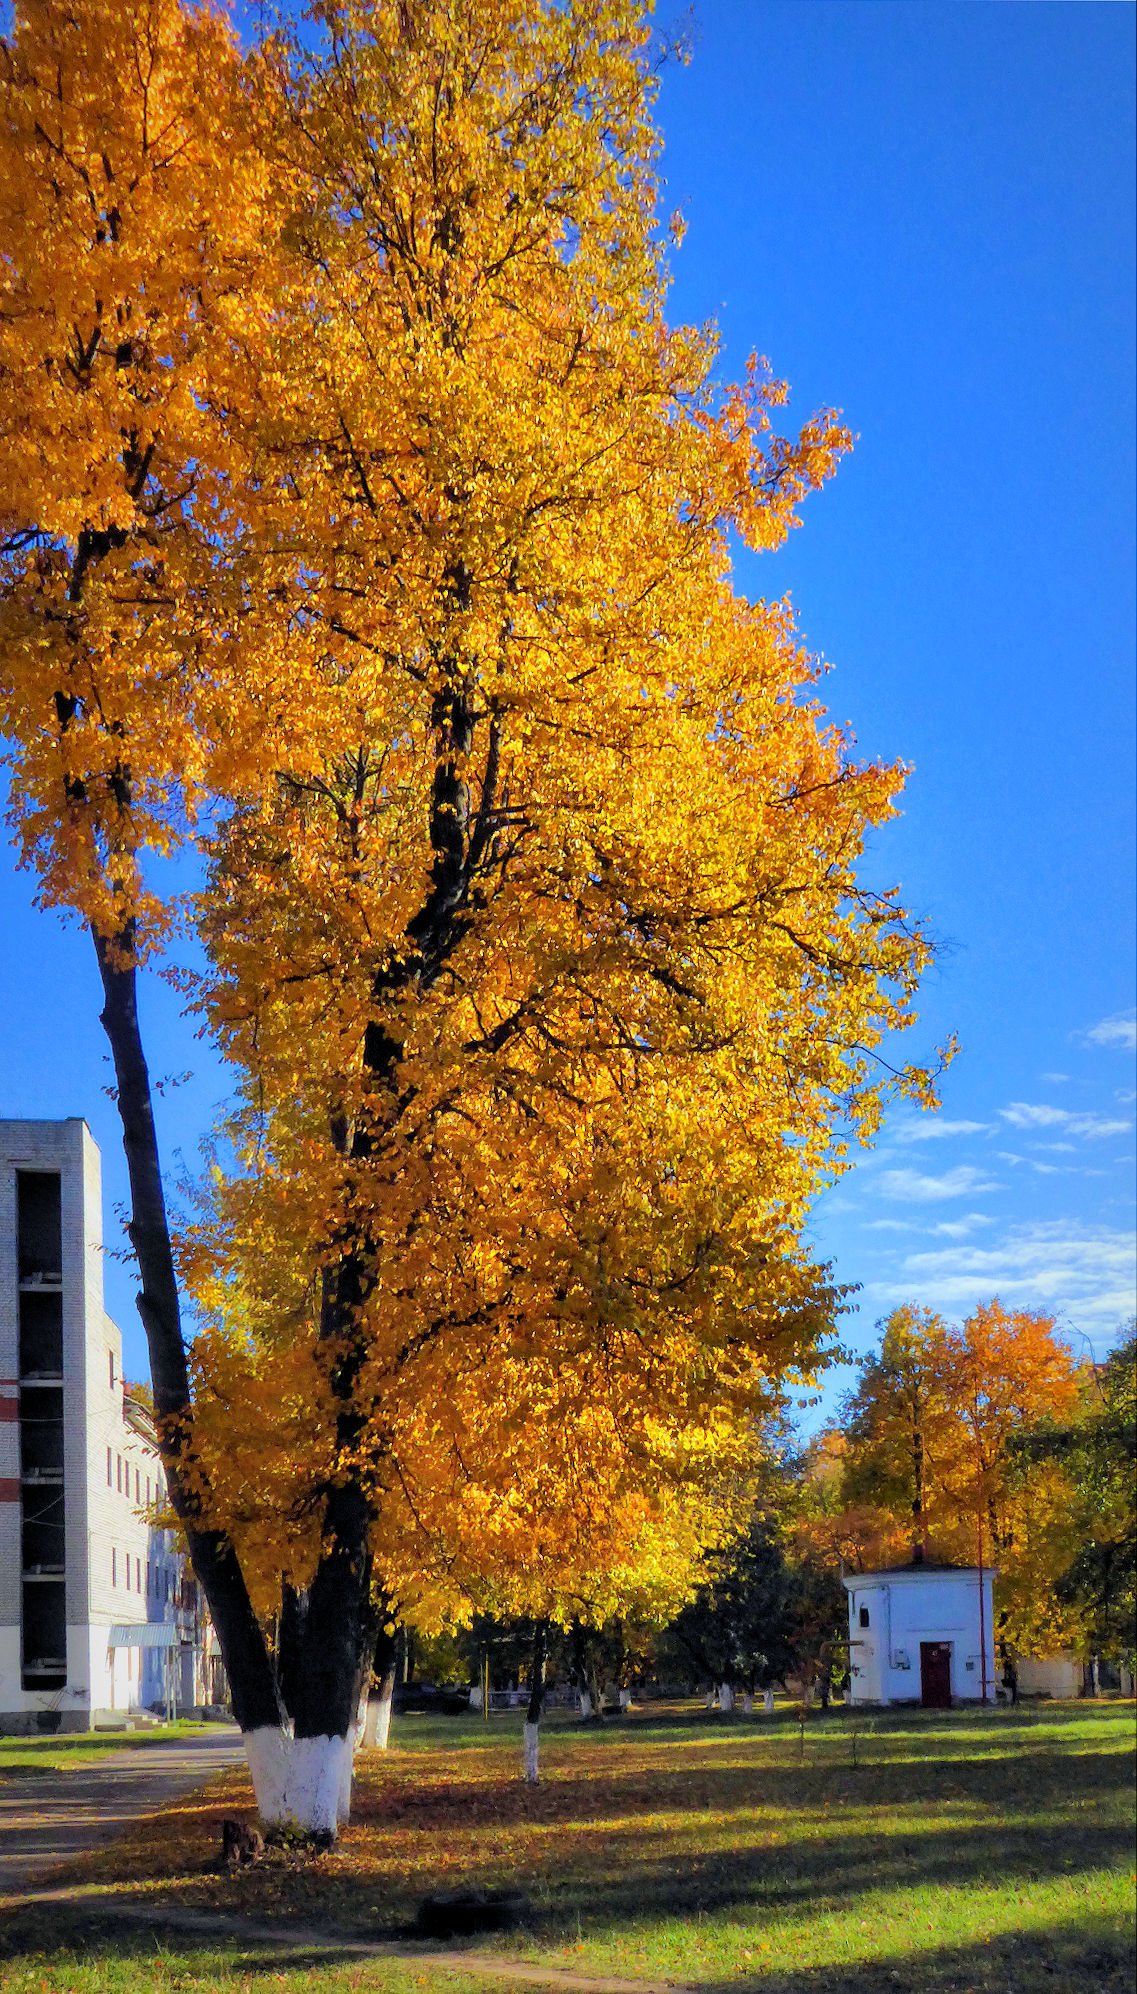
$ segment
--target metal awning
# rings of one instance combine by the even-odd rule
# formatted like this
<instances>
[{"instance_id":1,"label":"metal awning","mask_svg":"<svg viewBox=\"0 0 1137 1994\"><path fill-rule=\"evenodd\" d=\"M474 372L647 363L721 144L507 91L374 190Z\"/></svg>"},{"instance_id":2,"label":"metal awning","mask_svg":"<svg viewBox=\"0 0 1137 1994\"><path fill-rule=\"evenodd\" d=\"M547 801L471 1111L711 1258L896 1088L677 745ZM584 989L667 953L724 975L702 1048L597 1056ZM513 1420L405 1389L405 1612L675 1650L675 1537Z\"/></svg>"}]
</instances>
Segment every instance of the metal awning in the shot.
<instances>
[{"instance_id":1,"label":"metal awning","mask_svg":"<svg viewBox=\"0 0 1137 1994\"><path fill-rule=\"evenodd\" d=\"M112 1626L108 1631L108 1648L113 1649L136 1647L152 1649L175 1649L181 1644L176 1623L133 1623Z\"/></svg>"}]
</instances>

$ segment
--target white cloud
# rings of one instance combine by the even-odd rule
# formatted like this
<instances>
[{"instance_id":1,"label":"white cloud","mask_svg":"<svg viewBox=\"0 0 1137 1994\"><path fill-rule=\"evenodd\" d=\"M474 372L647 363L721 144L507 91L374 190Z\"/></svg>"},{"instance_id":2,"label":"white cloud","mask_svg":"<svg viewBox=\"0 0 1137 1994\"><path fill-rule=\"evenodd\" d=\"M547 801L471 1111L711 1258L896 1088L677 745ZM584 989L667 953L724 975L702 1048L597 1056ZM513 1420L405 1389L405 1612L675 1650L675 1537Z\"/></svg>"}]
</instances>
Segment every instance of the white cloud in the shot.
<instances>
[{"instance_id":1,"label":"white cloud","mask_svg":"<svg viewBox=\"0 0 1137 1994\"><path fill-rule=\"evenodd\" d=\"M1137 1011L1130 1010L1110 1015L1088 1030L1086 1037L1092 1043L1108 1047L1117 1047L1130 1050L1137 1048Z\"/></svg>"},{"instance_id":2,"label":"white cloud","mask_svg":"<svg viewBox=\"0 0 1137 1994\"><path fill-rule=\"evenodd\" d=\"M1059 1072L1044 1072L1040 1077L1045 1084L1065 1084L1069 1082L1071 1076L1065 1073Z\"/></svg>"},{"instance_id":3,"label":"white cloud","mask_svg":"<svg viewBox=\"0 0 1137 1994\"><path fill-rule=\"evenodd\" d=\"M1015 1126L1023 1128L1065 1125L1070 1120L1070 1111L1048 1105L1013 1102L1006 1108L1000 1110L1000 1115Z\"/></svg>"},{"instance_id":4,"label":"white cloud","mask_svg":"<svg viewBox=\"0 0 1137 1994\"><path fill-rule=\"evenodd\" d=\"M861 1229L868 1232L915 1233L928 1237L963 1238L977 1228L988 1226L996 1223L992 1217L976 1212L971 1212L953 1221L942 1221L932 1224L920 1221L891 1218L882 1218L866 1221Z\"/></svg>"},{"instance_id":5,"label":"white cloud","mask_svg":"<svg viewBox=\"0 0 1137 1994\"><path fill-rule=\"evenodd\" d=\"M997 1154L1000 1160L1008 1163L1013 1166L1027 1166L1039 1174L1061 1174L1061 1166L1047 1163L1012 1152L999 1151Z\"/></svg>"},{"instance_id":6,"label":"white cloud","mask_svg":"<svg viewBox=\"0 0 1137 1994\"><path fill-rule=\"evenodd\" d=\"M1013 1102L999 1111L1001 1117L1015 1127L1024 1130L1039 1128L1060 1129L1066 1134L1087 1139L1100 1139L1128 1133L1133 1125L1131 1121L1088 1113L1079 1113L1046 1104Z\"/></svg>"},{"instance_id":7,"label":"white cloud","mask_svg":"<svg viewBox=\"0 0 1137 1994\"><path fill-rule=\"evenodd\" d=\"M913 1169L896 1169L882 1172L878 1187L885 1196L918 1203L971 1195L1002 1188L995 1182L985 1177L980 1169L961 1164L939 1176L922 1173Z\"/></svg>"},{"instance_id":8,"label":"white cloud","mask_svg":"<svg viewBox=\"0 0 1137 1994\"><path fill-rule=\"evenodd\" d=\"M983 1121L929 1119L904 1125L892 1131L896 1140L904 1144L920 1142L942 1138L984 1133L988 1133L991 1125Z\"/></svg>"},{"instance_id":9,"label":"white cloud","mask_svg":"<svg viewBox=\"0 0 1137 1994\"><path fill-rule=\"evenodd\" d=\"M977 1228L989 1226L995 1222L990 1216L974 1212L965 1215L957 1220L939 1222L929 1229L929 1236L961 1240Z\"/></svg>"},{"instance_id":10,"label":"white cloud","mask_svg":"<svg viewBox=\"0 0 1137 1994\"><path fill-rule=\"evenodd\" d=\"M915 1251L903 1257L897 1279L866 1284L866 1295L876 1302L892 1302L916 1296L927 1306L964 1312L997 1293L1006 1304L1046 1309L1068 1320L1072 1327L1105 1336L1134 1313L1137 1278L1137 1244L1133 1232L1057 1220L1013 1226L999 1240Z\"/></svg>"}]
</instances>

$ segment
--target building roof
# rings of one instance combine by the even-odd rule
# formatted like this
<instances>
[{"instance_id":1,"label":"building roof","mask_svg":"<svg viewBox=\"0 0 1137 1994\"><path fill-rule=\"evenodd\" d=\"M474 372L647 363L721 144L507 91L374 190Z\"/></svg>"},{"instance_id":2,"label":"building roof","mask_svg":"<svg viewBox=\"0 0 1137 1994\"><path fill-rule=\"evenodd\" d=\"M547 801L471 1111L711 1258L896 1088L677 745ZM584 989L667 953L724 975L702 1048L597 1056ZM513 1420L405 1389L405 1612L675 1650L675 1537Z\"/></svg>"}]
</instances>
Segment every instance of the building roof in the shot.
<instances>
[{"instance_id":1,"label":"building roof","mask_svg":"<svg viewBox=\"0 0 1137 1994\"><path fill-rule=\"evenodd\" d=\"M997 1573L997 1566L985 1563L983 1567L917 1559L902 1565L842 1575L842 1582L850 1591L868 1582L890 1581L953 1576L978 1578L981 1568L984 1576Z\"/></svg>"}]
</instances>

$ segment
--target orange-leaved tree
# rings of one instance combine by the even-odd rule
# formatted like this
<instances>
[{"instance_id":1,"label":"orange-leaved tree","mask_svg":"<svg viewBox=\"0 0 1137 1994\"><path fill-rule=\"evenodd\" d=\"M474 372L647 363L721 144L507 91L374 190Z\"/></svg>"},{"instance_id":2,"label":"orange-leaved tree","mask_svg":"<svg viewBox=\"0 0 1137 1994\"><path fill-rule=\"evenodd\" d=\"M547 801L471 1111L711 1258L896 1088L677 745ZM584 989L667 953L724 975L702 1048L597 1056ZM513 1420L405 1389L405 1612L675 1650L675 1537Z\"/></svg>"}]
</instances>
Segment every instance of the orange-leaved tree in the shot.
<instances>
[{"instance_id":1,"label":"orange-leaved tree","mask_svg":"<svg viewBox=\"0 0 1137 1994\"><path fill-rule=\"evenodd\" d=\"M253 717L251 661L273 655L262 641L277 611L256 577L245 527L261 479L233 413L256 401L271 310L271 248L280 230L236 46L219 14L158 0L139 10L30 0L0 46L0 397L0 722L13 772L9 807L43 904L72 910L89 928L98 958L133 1200L131 1227L169 1488L216 1622L242 1722L278 1723L282 1710L259 1626L229 1547L183 1479L190 1388L136 992L137 968L166 937L174 912L144 879L144 854L171 852L266 731Z\"/></svg>"},{"instance_id":2,"label":"orange-leaved tree","mask_svg":"<svg viewBox=\"0 0 1137 1994\"><path fill-rule=\"evenodd\" d=\"M740 388L717 385L711 335L667 326L647 22L636 0L402 0L324 9L303 40L273 37L242 64L216 18L161 0L141 18L26 0L8 48L3 143L26 219L14 219L1 379L31 446L4 458L6 727L18 744L28 849L49 897L92 923L107 991L155 1384L172 1481L217 1621L264 1814L332 1834L347 1804L356 1709L376 1613L448 1559L492 1565L514 1502L533 1541L575 1451L609 1513L700 1487L701 1453L730 1455L786 1367L814 1361L834 1300L799 1242L811 1198L880 1115L880 1038L905 1023L927 945L894 900L857 876L866 831L890 817L901 771L858 762L820 709L786 604L749 604L731 586L729 541L775 547L849 440L829 412L786 441L772 427L784 390L755 362ZM198 1353L202 1413L185 1369L133 985L136 965L169 916L142 888L138 853L193 835L207 823L211 875L195 911L212 965L199 1000L241 1079L240 1170L221 1195L223 1225L186 1246L211 1326ZM257 1377L259 1538L211 1434L241 1366ZM281 1580L295 1609L288 1670L261 1637L267 1594ZM897 1084L926 1098L928 1074L905 1068Z\"/></svg>"},{"instance_id":3,"label":"orange-leaved tree","mask_svg":"<svg viewBox=\"0 0 1137 1994\"><path fill-rule=\"evenodd\" d=\"M1001 1641L1020 1653L1043 1652L1061 1644L1069 1625L1056 1589L1073 1553L1074 1514L1069 1481L1060 1464L1024 1454L1016 1443L1029 1428L1067 1415L1078 1394L1076 1366L1050 1315L1005 1307L997 1299L979 1306L957 1327L931 1310L909 1306L897 1310L884 1322L881 1349L863 1364L860 1381L846 1403L838 1498L830 1505L852 1539L858 1519L865 1549L889 1561L888 1528L905 1534L913 1555L971 1563L980 1557L998 1567L996 1598Z\"/></svg>"}]
</instances>

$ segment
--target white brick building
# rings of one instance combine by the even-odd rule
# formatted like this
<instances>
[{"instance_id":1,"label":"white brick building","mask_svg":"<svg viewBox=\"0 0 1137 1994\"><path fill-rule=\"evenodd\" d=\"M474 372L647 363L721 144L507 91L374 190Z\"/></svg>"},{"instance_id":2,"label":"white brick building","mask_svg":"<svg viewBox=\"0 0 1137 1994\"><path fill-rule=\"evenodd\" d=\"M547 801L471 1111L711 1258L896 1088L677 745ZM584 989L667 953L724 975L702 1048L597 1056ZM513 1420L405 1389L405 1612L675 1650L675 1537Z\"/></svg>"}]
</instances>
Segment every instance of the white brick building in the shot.
<instances>
[{"instance_id":1,"label":"white brick building","mask_svg":"<svg viewBox=\"0 0 1137 1994\"><path fill-rule=\"evenodd\" d=\"M0 1731L87 1728L108 1714L167 1704L182 1708L213 1700L215 1670L194 1584L170 1533L149 1519L164 1490L153 1428L143 1403L123 1385L121 1334L103 1309L100 1154L81 1118L58 1122L0 1121Z\"/></svg>"}]
</instances>

